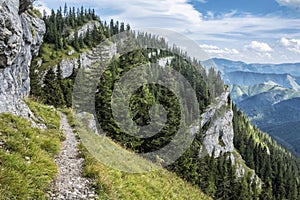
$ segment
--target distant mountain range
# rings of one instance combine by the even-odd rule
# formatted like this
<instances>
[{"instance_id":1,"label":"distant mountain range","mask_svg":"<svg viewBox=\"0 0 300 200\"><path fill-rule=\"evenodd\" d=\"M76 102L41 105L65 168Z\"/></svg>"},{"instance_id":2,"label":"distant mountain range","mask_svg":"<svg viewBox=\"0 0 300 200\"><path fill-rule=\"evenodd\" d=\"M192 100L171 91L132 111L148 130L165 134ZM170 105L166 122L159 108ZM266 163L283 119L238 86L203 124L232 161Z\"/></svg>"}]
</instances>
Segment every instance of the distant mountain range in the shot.
<instances>
[{"instance_id":1,"label":"distant mountain range","mask_svg":"<svg viewBox=\"0 0 300 200\"><path fill-rule=\"evenodd\" d=\"M232 72L226 73L224 77L227 82L231 84L249 86L260 84L272 85L277 86L275 85L281 86L285 88L290 88L299 91L300 87L296 80L296 78L289 74L275 74L251 72L235 71L236 72Z\"/></svg>"},{"instance_id":2,"label":"distant mountain range","mask_svg":"<svg viewBox=\"0 0 300 200\"><path fill-rule=\"evenodd\" d=\"M300 157L300 63L274 64L246 64L246 63L215 58L210 60L205 61L201 64L208 68L213 66L220 71L226 84L230 85L231 95L232 98L241 110L250 118L251 122L258 126L259 128L268 133L283 145Z\"/></svg>"},{"instance_id":3,"label":"distant mountain range","mask_svg":"<svg viewBox=\"0 0 300 200\"><path fill-rule=\"evenodd\" d=\"M290 74L296 77L300 77L300 63L293 63L273 64L249 64L239 61L234 61L223 59L218 58L214 58L214 59L207 60L202 62L203 65L207 67L213 66L215 65L221 72L226 74L230 72L238 71L249 72L264 73L285 74Z\"/></svg>"}]
</instances>

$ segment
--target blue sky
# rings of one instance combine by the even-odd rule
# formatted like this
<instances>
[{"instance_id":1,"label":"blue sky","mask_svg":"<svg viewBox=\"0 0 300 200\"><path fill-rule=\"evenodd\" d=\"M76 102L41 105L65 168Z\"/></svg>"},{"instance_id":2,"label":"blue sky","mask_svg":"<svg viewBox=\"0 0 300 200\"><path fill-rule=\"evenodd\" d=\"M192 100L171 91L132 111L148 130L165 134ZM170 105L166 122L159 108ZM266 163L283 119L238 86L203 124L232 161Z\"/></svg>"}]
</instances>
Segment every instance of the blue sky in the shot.
<instances>
[{"instance_id":1,"label":"blue sky","mask_svg":"<svg viewBox=\"0 0 300 200\"><path fill-rule=\"evenodd\" d=\"M36 4L43 4L42 9L52 8L57 9L59 5L63 6L65 2L71 6L83 6L95 8L101 19L110 20L111 18L131 24L134 29L141 30L148 27L163 28L167 28L182 34L196 41L203 50L211 57L220 57L235 60L240 60L249 63L269 63L300 62L300 0L150 0L90 0L86 1L72 0L42 0Z\"/></svg>"}]
</instances>

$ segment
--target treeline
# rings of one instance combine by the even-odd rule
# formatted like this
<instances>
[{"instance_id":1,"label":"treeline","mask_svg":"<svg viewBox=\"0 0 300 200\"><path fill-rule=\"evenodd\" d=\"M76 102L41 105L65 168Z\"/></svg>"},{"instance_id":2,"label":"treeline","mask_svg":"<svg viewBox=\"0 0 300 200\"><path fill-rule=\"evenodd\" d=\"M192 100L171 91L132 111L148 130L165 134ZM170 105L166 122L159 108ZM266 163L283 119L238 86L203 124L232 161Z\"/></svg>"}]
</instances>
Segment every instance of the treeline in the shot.
<instances>
[{"instance_id":1,"label":"treeline","mask_svg":"<svg viewBox=\"0 0 300 200\"><path fill-rule=\"evenodd\" d=\"M246 164L249 168L254 170L259 179L256 179L253 175L253 173L246 170L243 177L237 177L237 165L232 163L229 154L224 154L217 159L207 156L200 158L199 154L202 143L203 134L198 134L190 148L173 164L167 167L168 169L175 172L181 177L194 184L199 186L201 190L215 199L234 199L255 200L259 199L266 200L299 199L300 195L300 165L299 160L264 133L255 127L253 127L241 111L239 111L235 105L233 105L234 119L233 118L234 134L234 146L241 155ZM260 189L260 179L262 184Z\"/></svg>"},{"instance_id":2,"label":"treeline","mask_svg":"<svg viewBox=\"0 0 300 200\"><path fill-rule=\"evenodd\" d=\"M70 77L63 79L60 65L58 64L56 71L53 69L49 69L46 74L43 80L43 87L36 91L34 92L39 92L40 95L39 95L46 104L55 106L56 107L65 107L63 106L71 107L72 105L72 95L73 87L75 79L76 71L74 71L72 75Z\"/></svg>"},{"instance_id":3,"label":"treeline","mask_svg":"<svg viewBox=\"0 0 300 200\"><path fill-rule=\"evenodd\" d=\"M259 199L260 195L260 191L255 179L252 179L252 172L247 172L241 177L237 177L236 166L232 163L230 158L230 154L226 154L222 155L217 159L212 156L199 157L199 153L201 145L201 139L196 139L191 147L186 151L184 155L173 164L167 167L170 170L174 172L181 177L194 185L200 186L201 190L213 198L216 199L237 200L235 199L244 200Z\"/></svg>"},{"instance_id":4,"label":"treeline","mask_svg":"<svg viewBox=\"0 0 300 200\"><path fill-rule=\"evenodd\" d=\"M130 106L131 116L122 116L125 118L132 118L135 123L141 126L149 125L151 121L149 114L149 110L153 104L163 104L166 111L168 118L166 123L162 130L154 136L149 138L143 139L131 136L121 130L114 118L112 114L111 105L111 100L114 86L126 72L137 66L150 62L157 62L160 58L172 57L171 61L166 64L179 72L186 78L195 91L201 112L211 103L212 98L220 95L224 90L224 85L219 74L213 69L209 69L208 75L198 62L190 58L184 56L180 49L175 47L165 51L162 50L146 49L131 52L116 59L103 74L98 85L98 91L96 95L96 107L97 117L101 127L109 137L121 145L138 153L143 153L152 152L162 148L170 142L178 131L181 119L180 116L180 106L177 98L169 89L155 84L144 86L137 90L133 95L130 102ZM244 200L253 199L258 199L261 193L258 185L256 185L256 180L252 178L253 173L248 172L242 177L237 177L236 172L236 167L229 158L229 154L222 155L219 159L208 156L201 158L199 154L203 139L203 130L200 130L190 148L174 163L166 168L189 182L198 186L207 194L216 199L240 199ZM139 34L137 37L141 39L140 44L148 35ZM177 90L184 91L179 84ZM148 73L149 77L156 75L152 73ZM126 107L119 106L120 111ZM130 41L125 45L130 47ZM159 40L151 41L156 44ZM165 41L161 41L163 47ZM186 108L192 113L190 108ZM128 128L132 125L128 123Z\"/></svg>"}]
</instances>

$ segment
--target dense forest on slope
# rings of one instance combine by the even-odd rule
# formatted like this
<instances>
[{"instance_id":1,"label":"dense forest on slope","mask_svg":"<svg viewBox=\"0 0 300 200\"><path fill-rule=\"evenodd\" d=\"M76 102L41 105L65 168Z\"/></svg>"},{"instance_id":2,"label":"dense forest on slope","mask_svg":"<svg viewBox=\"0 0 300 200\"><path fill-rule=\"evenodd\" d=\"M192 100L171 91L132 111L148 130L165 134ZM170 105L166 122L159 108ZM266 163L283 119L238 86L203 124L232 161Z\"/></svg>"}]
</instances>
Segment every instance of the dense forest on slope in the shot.
<instances>
[{"instance_id":1,"label":"dense forest on slope","mask_svg":"<svg viewBox=\"0 0 300 200\"><path fill-rule=\"evenodd\" d=\"M230 98L224 110L234 109L234 141L236 152L240 154L245 162L245 168L254 170L263 183L260 188L260 181L255 180L249 169L242 177L237 175L237 165L230 160L230 155L226 153L217 158L210 156L200 157L199 153L204 136L203 132L209 124L198 132L194 141L187 151L174 163L166 168L189 182L200 187L205 193L216 199L300 199L300 187L299 162L287 151L278 145L271 139L257 129L252 127L244 115L233 106L232 109ZM158 103L164 105L168 119L163 129L156 135L146 139L142 139L127 135L120 128L113 118L110 106L114 85L122 75L139 64L156 63L160 58L172 57L171 61L166 64L181 73L188 81L195 91L199 105L199 109L202 113L224 90L224 86L219 74L212 68L207 75L199 62L187 57L176 47L168 48L163 51L147 48L134 51L120 56L116 55L114 60L99 79L98 88L96 95L96 105L97 117L103 129L114 141L135 152L150 152L156 150L169 143L174 135L178 130L180 118L180 110L178 99L168 88L155 84L141 86L132 97L130 103L130 108L134 122L140 125L147 125L150 121L149 110L151 106ZM108 25L97 17L91 9L86 11L82 8L75 12L75 8L70 9L66 8L63 13L61 9L44 18L47 28L45 42L40 55L44 62L42 66L47 72L41 81L38 68L32 67L31 72L32 80L32 95L38 97L46 103L59 107L72 105L72 92L76 71L69 78L62 78L59 62L69 53L64 49L73 50L78 53L89 50L105 39L113 35L131 29L128 24L126 29L123 23L111 21ZM137 41L141 44L145 41L150 41L164 47L169 46L163 39L144 33L136 33L129 31L132 40L125 41L128 46ZM77 38L76 29L91 21L98 21L100 26L87 31L85 35L81 35ZM66 40L73 30L75 34L74 39ZM53 64L58 64L57 71L54 71ZM47 62L47 57L53 59ZM195 66L202 70L196 70ZM79 55L75 53L71 56ZM177 90L181 90L180 85Z\"/></svg>"},{"instance_id":2,"label":"dense forest on slope","mask_svg":"<svg viewBox=\"0 0 300 200\"><path fill-rule=\"evenodd\" d=\"M300 175L299 161L289 152L280 146L267 135L255 127L253 127L243 113L234 107L234 119L235 141L234 139L235 146L241 154L247 165L251 168L255 170L264 183L262 193L265 199L299 199L300 184L299 173Z\"/></svg>"},{"instance_id":3,"label":"dense forest on slope","mask_svg":"<svg viewBox=\"0 0 300 200\"><path fill-rule=\"evenodd\" d=\"M109 37L117 33L130 30L130 26L123 23L115 22L112 19L109 24L101 21L99 17L95 15L95 11L92 9L85 9L82 7L77 9L73 7L68 8L66 4L63 11L61 7L56 13L53 9L50 16L44 15L43 19L46 25L46 32L43 44L40 50L40 55L34 60L31 69L30 67L31 81L31 95L42 98L45 103L57 106L62 106L66 104L70 108L72 104L72 89L74 80L76 76L76 70L71 77L64 79L61 76L59 61L68 58L78 57L82 53L92 48ZM78 32L83 25L88 25L84 31ZM38 63L34 62L40 59L42 60L41 66L37 67ZM54 69L54 65L57 65L57 74ZM44 76L43 81L39 76ZM45 87L41 87L41 85L45 85Z\"/></svg>"}]
</instances>

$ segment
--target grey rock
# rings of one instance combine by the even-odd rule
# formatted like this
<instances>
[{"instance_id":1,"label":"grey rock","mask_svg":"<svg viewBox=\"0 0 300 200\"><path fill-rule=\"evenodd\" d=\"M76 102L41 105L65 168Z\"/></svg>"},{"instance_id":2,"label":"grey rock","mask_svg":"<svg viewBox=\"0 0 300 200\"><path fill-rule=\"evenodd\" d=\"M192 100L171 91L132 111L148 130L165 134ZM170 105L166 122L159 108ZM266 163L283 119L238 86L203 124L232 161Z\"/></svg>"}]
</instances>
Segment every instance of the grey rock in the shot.
<instances>
[{"instance_id":1,"label":"grey rock","mask_svg":"<svg viewBox=\"0 0 300 200\"><path fill-rule=\"evenodd\" d=\"M79 57L71 58L69 58L61 60L59 64L62 72L62 78L66 78L70 77L73 73L75 69L77 69L81 67L85 69L89 69L93 65L100 62L102 58L102 54L103 55L108 58L111 58L116 55L117 49L117 48L116 44L109 44L111 45L107 45L104 49L95 48L89 52L85 52L81 53ZM39 72L39 77L41 77L39 82L42 87L43 80L45 76L46 72L41 70ZM42 60L41 59L37 61L37 65L36 67L38 71L42 64ZM53 66L52 66L55 72L57 72L57 65ZM101 56L99 54L101 53Z\"/></svg>"},{"instance_id":2,"label":"grey rock","mask_svg":"<svg viewBox=\"0 0 300 200\"><path fill-rule=\"evenodd\" d=\"M234 150L233 137L234 139L234 133L232 124L233 114L232 110L227 110L224 115L220 117L214 121L212 126L205 132L203 144L200 154L202 156L204 156L208 154L215 157L216 158L223 154L227 152L233 152Z\"/></svg>"},{"instance_id":3,"label":"grey rock","mask_svg":"<svg viewBox=\"0 0 300 200\"><path fill-rule=\"evenodd\" d=\"M67 78L71 76L74 70L74 69L78 69L79 65L78 58L71 58L73 59L69 58L71 59L66 59L61 61L60 63L60 67L62 72L62 76L63 78ZM54 68L54 71L57 72L57 64Z\"/></svg>"},{"instance_id":4,"label":"grey rock","mask_svg":"<svg viewBox=\"0 0 300 200\"><path fill-rule=\"evenodd\" d=\"M29 15L25 12L28 6L25 5L30 1L25 0L21 1L17 0L12 0L8 1L2 1L0 5L0 81L0 112L9 112L13 114L21 116L28 119L33 118L33 114L27 106L21 99L29 95L30 89L29 67L31 63L32 57L37 55L43 40L43 36L46 30L44 22L37 17ZM25 8L21 6L23 10L20 13L19 6L24 3Z\"/></svg>"},{"instance_id":5,"label":"grey rock","mask_svg":"<svg viewBox=\"0 0 300 200\"><path fill-rule=\"evenodd\" d=\"M22 38L23 36L23 28L21 22L21 16L18 14L19 10L19 1L17 0L12 0L10 1L3 1L0 8L0 31L0 68L4 68L4 67L12 65L13 62L17 57L20 54L22 45L24 45L24 42Z\"/></svg>"},{"instance_id":6,"label":"grey rock","mask_svg":"<svg viewBox=\"0 0 300 200\"><path fill-rule=\"evenodd\" d=\"M84 123L84 125L86 125L89 130L96 134L98 134L98 130L95 116L89 113L85 112L80 112L82 113L78 113L76 116L80 121Z\"/></svg>"},{"instance_id":7,"label":"grey rock","mask_svg":"<svg viewBox=\"0 0 300 200\"><path fill-rule=\"evenodd\" d=\"M201 115L201 125L202 127L208 123L210 123L209 127L204 133L204 141L199 154L201 158L207 155L212 156L216 158L223 154L227 152L234 152L234 146L233 142L234 134L232 121L233 117L233 112L231 108L224 111L221 116L213 117L216 115L217 111L227 106L227 100L229 93L228 91L224 93L219 97L215 99L217 100L206 110L206 112Z\"/></svg>"},{"instance_id":8,"label":"grey rock","mask_svg":"<svg viewBox=\"0 0 300 200\"><path fill-rule=\"evenodd\" d=\"M32 4L34 0L20 0L19 11L19 13L22 13L26 11Z\"/></svg>"},{"instance_id":9,"label":"grey rock","mask_svg":"<svg viewBox=\"0 0 300 200\"><path fill-rule=\"evenodd\" d=\"M241 155L237 152L235 150L233 141L234 137L234 132L232 120L233 120L233 112L231 106L227 108L227 100L229 95L229 91L226 91L215 100L206 110L201 116L201 127L203 127L209 123L209 127L204 133L204 138L203 143L200 149L199 157L203 157L208 155L211 157L217 158L226 153L230 153L227 158L231 160L232 165L234 165L236 169L236 174L237 178L241 178L245 176L246 172L251 173L251 181L255 182L258 188L261 188L262 182L260 178L256 174L254 170L249 168L245 165ZM225 108L224 112L219 116L215 117L215 116L219 111Z\"/></svg>"},{"instance_id":10,"label":"grey rock","mask_svg":"<svg viewBox=\"0 0 300 200\"><path fill-rule=\"evenodd\" d=\"M80 35L85 36L88 30L92 31L95 27L99 27L101 26L100 22L96 21L91 21L93 22L89 22L81 27L77 32L78 32L78 38ZM71 33L69 37L67 38L70 40L72 40L74 38L74 34L76 33Z\"/></svg>"}]
</instances>

